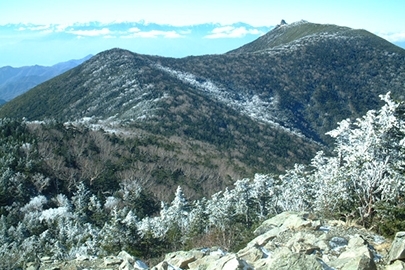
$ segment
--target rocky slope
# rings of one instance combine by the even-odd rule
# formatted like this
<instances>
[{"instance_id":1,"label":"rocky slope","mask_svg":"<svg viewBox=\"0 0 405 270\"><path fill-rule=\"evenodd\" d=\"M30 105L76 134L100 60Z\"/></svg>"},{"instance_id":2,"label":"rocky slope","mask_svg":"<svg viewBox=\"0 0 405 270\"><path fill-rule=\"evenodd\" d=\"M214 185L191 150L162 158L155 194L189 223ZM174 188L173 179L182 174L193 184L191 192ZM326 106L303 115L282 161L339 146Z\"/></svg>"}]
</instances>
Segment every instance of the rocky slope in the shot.
<instances>
[{"instance_id":1,"label":"rocky slope","mask_svg":"<svg viewBox=\"0 0 405 270\"><path fill-rule=\"evenodd\" d=\"M101 258L93 258L78 256L76 260L65 262L58 262L46 257L37 262L27 262L27 269L79 269L85 268L90 269L154 269L158 270L175 269L225 269L229 270L236 269L321 269L325 270L340 269L364 270L377 269L405 269L405 249L404 232L399 232L393 242L363 228L335 220L321 220L312 214L304 212L299 213L285 212L263 222L255 231L256 237L249 242L246 247L236 252L228 252L218 247L196 249L188 251L180 251L167 254L163 261L152 267L148 267L145 263L123 251L116 256Z\"/></svg>"}]
</instances>

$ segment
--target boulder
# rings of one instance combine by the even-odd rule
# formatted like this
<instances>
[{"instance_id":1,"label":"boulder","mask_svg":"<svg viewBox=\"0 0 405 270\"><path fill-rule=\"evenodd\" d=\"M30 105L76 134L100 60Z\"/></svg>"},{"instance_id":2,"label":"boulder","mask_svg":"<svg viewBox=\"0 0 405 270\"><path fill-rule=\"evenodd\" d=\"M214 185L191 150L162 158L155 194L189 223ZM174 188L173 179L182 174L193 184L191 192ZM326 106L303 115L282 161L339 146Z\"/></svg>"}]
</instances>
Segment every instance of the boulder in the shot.
<instances>
[{"instance_id":1,"label":"boulder","mask_svg":"<svg viewBox=\"0 0 405 270\"><path fill-rule=\"evenodd\" d=\"M188 264L197 260L205 256L205 253L199 250L192 250L190 251L181 251L170 253L165 256L165 261L174 266L177 267L184 269L189 268Z\"/></svg>"},{"instance_id":2,"label":"boulder","mask_svg":"<svg viewBox=\"0 0 405 270\"><path fill-rule=\"evenodd\" d=\"M334 251L338 252L342 249L347 247L349 242L348 241L347 239L342 237L336 236L330 239L328 243L329 243L329 247Z\"/></svg>"},{"instance_id":3,"label":"boulder","mask_svg":"<svg viewBox=\"0 0 405 270\"><path fill-rule=\"evenodd\" d=\"M250 247L258 245L259 246L264 246L266 243L275 238L282 232L288 229L284 228L278 227L273 227L273 228L262 234L261 234L248 243L247 247L248 246L250 246ZM256 229L255 233L257 231Z\"/></svg>"},{"instance_id":4,"label":"boulder","mask_svg":"<svg viewBox=\"0 0 405 270\"><path fill-rule=\"evenodd\" d=\"M204 270L208 268L208 266L219 260L221 258L218 256L207 256L200 259L188 264L190 270L191 269L200 270Z\"/></svg>"},{"instance_id":5,"label":"boulder","mask_svg":"<svg viewBox=\"0 0 405 270\"><path fill-rule=\"evenodd\" d=\"M216 270L220 269L233 270L242 269L247 270L251 270L255 269L251 266L245 261L239 258L238 257L237 255L233 254L227 254L218 260L213 262L208 265L206 269L209 270Z\"/></svg>"},{"instance_id":6,"label":"boulder","mask_svg":"<svg viewBox=\"0 0 405 270\"><path fill-rule=\"evenodd\" d=\"M295 213L291 212L286 212L266 220L255 232L257 236L242 249L235 253L225 252L219 248L208 248L174 252L166 255L163 261L151 269L158 270L174 270L187 269L204 270L263 269L287 269L360 270L367 270L384 269L384 262L387 261L389 243L383 238L363 228L345 225L338 221L321 221L315 216L306 212ZM397 234L396 243L390 251L390 259L391 265L387 266L388 270L404 269L405 262L401 262L405 252L405 245L402 240L405 236L405 232ZM121 252L117 257L121 260L120 270L145 269L148 267L135 267L138 261L132 256L125 252ZM118 269L118 265L111 265L110 269Z\"/></svg>"},{"instance_id":7,"label":"boulder","mask_svg":"<svg viewBox=\"0 0 405 270\"><path fill-rule=\"evenodd\" d=\"M152 268L152 270L181 270L181 269L177 267L172 265L165 261L162 262Z\"/></svg>"},{"instance_id":8,"label":"boulder","mask_svg":"<svg viewBox=\"0 0 405 270\"><path fill-rule=\"evenodd\" d=\"M122 259L122 262L119 267L120 270L136 270L149 269L147 265L143 262L140 260L136 259L136 258L125 251L121 251L117 256L118 258Z\"/></svg>"},{"instance_id":9,"label":"boulder","mask_svg":"<svg viewBox=\"0 0 405 270\"><path fill-rule=\"evenodd\" d=\"M90 258L89 256L85 255L77 255L76 257L76 261L80 262L84 261L88 261Z\"/></svg>"},{"instance_id":10,"label":"boulder","mask_svg":"<svg viewBox=\"0 0 405 270\"><path fill-rule=\"evenodd\" d=\"M29 270L35 270L39 269L39 265L37 263L33 262L29 262L26 264L26 268L24 269Z\"/></svg>"},{"instance_id":11,"label":"boulder","mask_svg":"<svg viewBox=\"0 0 405 270\"><path fill-rule=\"evenodd\" d=\"M300 213L292 212L284 212L271 218L263 222L254 232L257 236L258 235L262 234L276 227L282 227L286 229L296 229L304 227L312 227L312 221L310 218L310 214L306 212L298 212ZM318 222L315 226L319 226Z\"/></svg>"},{"instance_id":12,"label":"boulder","mask_svg":"<svg viewBox=\"0 0 405 270\"><path fill-rule=\"evenodd\" d=\"M120 264L119 269L120 270L135 270L135 268L129 261L125 260Z\"/></svg>"},{"instance_id":13,"label":"boulder","mask_svg":"<svg viewBox=\"0 0 405 270\"><path fill-rule=\"evenodd\" d=\"M53 259L52 258L48 256L45 256L40 258L41 263L46 263L44 264L48 263L52 263L53 261Z\"/></svg>"},{"instance_id":14,"label":"boulder","mask_svg":"<svg viewBox=\"0 0 405 270\"><path fill-rule=\"evenodd\" d=\"M123 261L124 260L120 258L115 256L108 256L104 258L104 264L105 266L109 266L120 265Z\"/></svg>"},{"instance_id":15,"label":"boulder","mask_svg":"<svg viewBox=\"0 0 405 270\"><path fill-rule=\"evenodd\" d=\"M117 257L122 259L123 261L127 261L132 264L136 261L135 257L131 255L125 251L121 251L117 256Z\"/></svg>"},{"instance_id":16,"label":"boulder","mask_svg":"<svg viewBox=\"0 0 405 270\"><path fill-rule=\"evenodd\" d=\"M299 253L303 253L309 255L317 252L321 252L319 247L315 245L317 241L317 237L314 234L305 232L298 232L292 236L285 245L287 247L294 252Z\"/></svg>"},{"instance_id":17,"label":"boulder","mask_svg":"<svg viewBox=\"0 0 405 270\"><path fill-rule=\"evenodd\" d=\"M259 260L254 263L254 269L262 270L269 269L274 269L285 270L289 269L300 270L305 270L309 269L316 270L322 270L323 268L320 262L316 258L315 256L292 252L289 248L284 247L278 249L273 253L268 258Z\"/></svg>"},{"instance_id":18,"label":"boulder","mask_svg":"<svg viewBox=\"0 0 405 270\"><path fill-rule=\"evenodd\" d=\"M258 246L247 246L247 247L241 250L237 253L238 257L243 260L250 264L253 263L258 260L264 258L262 257L267 257L267 256L263 251L262 247Z\"/></svg>"},{"instance_id":19,"label":"boulder","mask_svg":"<svg viewBox=\"0 0 405 270\"><path fill-rule=\"evenodd\" d=\"M394 240L392 244L389 252L388 259L389 263L391 263L397 260L404 260L405 258L405 232L400 232L396 233Z\"/></svg>"},{"instance_id":20,"label":"boulder","mask_svg":"<svg viewBox=\"0 0 405 270\"><path fill-rule=\"evenodd\" d=\"M136 260L134 264L134 268L137 270L149 269L149 267L144 262L140 260Z\"/></svg>"},{"instance_id":21,"label":"boulder","mask_svg":"<svg viewBox=\"0 0 405 270\"><path fill-rule=\"evenodd\" d=\"M398 260L395 261L391 264L386 266L385 270L405 270L405 262Z\"/></svg>"},{"instance_id":22,"label":"boulder","mask_svg":"<svg viewBox=\"0 0 405 270\"><path fill-rule=\"evenodd\" d=\"M356 235L350 239L347 246L345 251L341 253L339 257L335 261L330 262L329 266L331 266L337 269L348 270L376 270L377 268L376 264L375 264L373 255L368 246L368 243L364 239L357 235Z\"/></svg>"}]
</instances>

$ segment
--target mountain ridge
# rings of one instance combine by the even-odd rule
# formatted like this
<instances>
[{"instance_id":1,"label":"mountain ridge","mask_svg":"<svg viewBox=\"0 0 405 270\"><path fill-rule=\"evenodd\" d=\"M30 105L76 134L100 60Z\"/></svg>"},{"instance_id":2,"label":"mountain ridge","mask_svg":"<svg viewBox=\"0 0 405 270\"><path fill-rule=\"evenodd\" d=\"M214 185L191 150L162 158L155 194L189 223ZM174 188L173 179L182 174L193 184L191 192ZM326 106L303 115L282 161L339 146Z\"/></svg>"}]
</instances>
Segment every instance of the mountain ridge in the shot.
<instances>
[{"instance_id":1,"label":"mountain ridge","mask_svg":"<svg viewBox=\"0 0 405 270\"><path fill-rule=\"evenodd\" d=\"M46 81L80 64L89 59L93 55L89 55L81 59L75 59L63 62L50 66L44 66L36 65L32 66L14 67L8 66L0 67L0 99L8 101L25 92L41 83Z\"/></svg>"},{"instance_id":2,"label":"mountain ridge","mask_svg":"<svg viewBox=\"0 0 405 270\"><path fill-rule=\"evenodd\" d=\"M404 73L404 68L400 63L405 55L405 51L383 40L364 30L355 30L345 27L315 24L304 21L291 24L283 24L278 26L253 42L222 55L211 55L182 58L178 59L135 54L133 60L143 67L136 67L139 71L146 70L158 73L162 72L187 87L195 88L217 98L222 99L222 102L241 110L248 104L254 104L256 109L251 115L263 114L266 110L273 110L274 117L267 113L264 120L270 122L276 119L284 127L305 131L284 120L288 118L285 114L297 113L307 109L302 102L307 103L311 101L314 90L308 91L308 87L313 88L320 88L315 84L330 84L319 75L333 79L334 88L341 88L342 82L336 82L341 71L346 76L351 76L344 71L348 67L352 70L357 69L367 77L368 83L372 84L379 72L377 68L376 58L383 62L395 57L394 67L389 66L390 71L397 69L399 73ZM291 81L295 81L297 77L301 77L304 84L310 79L312 85L294 86L303 88L304 92L308 92L302 101L302 94L298 92L296 97L291 97L292 91L289 97L297 100L301 105L294 105L289 101L277 106L275 102L279 99L281 85L291 85ZM292 57L301 58L308 67L301 70L294 66L294 60L286 69L287 63L279 60L286 57L290 61ZM76 118L85 117L92 117L94 106L81 111L82 116L76 113ZM128 55L125 50L112 49L99 54L95 57L121 52ZM240 77L248 73L248 70L256 72L257 76L250 75L250 81L240 81ZM257 63L276 69L279 76L273 75L267 70L260 67ZM378 103L378 94L383 94L382 85L389 85L387 80L378 87L379 93L374 94L373 99ZM279 78L289 76L291 71L299 74L288 81ZM221 68L227 65L231 71L235 65L244 72L234 70L230 72ZM118 99L126 99L129 93L119 93ZM348 78L354 84L363 84L356 78ZM219 69L223 76L214 76L215 67ZM333 128L332 124L321 130L321 134ZM75 119L67 119L68 111L64 110L64 121ZM374 71L366 70L362 66L371 66ZM118 64L134 67L133 63L122 63ZM48 101L48 106L42 109L49 110L52 106ZM350 64L345 63L341 56L346 57ZM116 113L126 108L118 108L116 103ZM73 106L77 107L81 103L76 100ZM359 104L349 106L358 110ZM246 69L237 62L244 62ZM263 84L269 80L275 81L269 84ZM58 114L52 113L52 117L58 118ZM314 68L310 67L312 63L319 66ZM87 92L83 89L78 96ZM341 90L341 95L349 95L342 92L347 90ZM369 56L378 51L378 55ZM252 51L256 56L248 55ZM287 113L284 107L290 107ZM31 111L28 115L37 115ZM129 102L121 102L127 106ZM294 106L301 107L298 111ZM352 110L346 104L347 110ZM359 110L356 115L362 115ZM108 118L114 115L104 115ZM235 76L231 73L240 73ZM79 88L81 83L76 82ZM111 67L112 71L118 69ZM398 91L394 89L393 94ZM334 91L330 89L329 94ZM354 102L359 103L359 99ZM89 99L98 99L94 97ZM309 130L304 132L313 132Z\"/></svg>"},{"instance_id":3,"label":"mountain ridge","mask_svg":"<svg viewBox=\"0 0 405 270\"><path fill-rule=\"evenodd\" d=\"M335 128L337 123L343 119L359 117L369 110L377 108L382 104L378 96L390 91L396 99L404 99L405 67L405 51L365 31L301 22L276 28L249 46L226 54L172 58L139 54L116 48L98 54L86 62L55 78L42 84L1 107L0 117L24 118L29 121L45 121L52 118L72 128L83 126L125 139L151 137L150 141L159 142L173 161L151 171L150 184L164 175L190 170L181 165L187 160L198 160L197 164L208 171L221 167L225 162L228 166L217 179L216 188L228 185L233 177L247 177L256 172L283 172L295 163L306 163L316 151L328 149L332 141L325 133ZM284 36L277 35L279 46L269 45L262 41L281 29ZM187 176L180 173L180 178L191 191L194 182L202 181L200 176L186 180ZM208 159L197 152L211 153ZM186 153L190 156L186 159L178 153ZM151 143L146 151L153 152ZM206 182L205 189L211 185Z\"/></svg>"}]
</instances>

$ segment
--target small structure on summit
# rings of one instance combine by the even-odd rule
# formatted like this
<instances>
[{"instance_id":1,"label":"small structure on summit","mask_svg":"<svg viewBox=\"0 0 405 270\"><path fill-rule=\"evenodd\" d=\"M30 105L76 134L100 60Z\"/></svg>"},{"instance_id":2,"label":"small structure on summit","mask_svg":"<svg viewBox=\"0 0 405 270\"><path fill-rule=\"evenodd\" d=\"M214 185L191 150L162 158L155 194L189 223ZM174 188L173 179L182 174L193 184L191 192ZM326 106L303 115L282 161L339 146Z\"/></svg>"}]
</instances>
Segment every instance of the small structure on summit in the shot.
<instances>
[{"instance_id":1,"label":"small structure on summit","mask_svg":"<svg viewBox=\"0 0 405 270\"><path fill-rule=\"evenodd\" d=\"M280 23L281 24L277 24L275 27L275 29L276 29L283 26L288 25L288 23L286 23L286 22L283 18Z\"/></svg>"}]
</instances>

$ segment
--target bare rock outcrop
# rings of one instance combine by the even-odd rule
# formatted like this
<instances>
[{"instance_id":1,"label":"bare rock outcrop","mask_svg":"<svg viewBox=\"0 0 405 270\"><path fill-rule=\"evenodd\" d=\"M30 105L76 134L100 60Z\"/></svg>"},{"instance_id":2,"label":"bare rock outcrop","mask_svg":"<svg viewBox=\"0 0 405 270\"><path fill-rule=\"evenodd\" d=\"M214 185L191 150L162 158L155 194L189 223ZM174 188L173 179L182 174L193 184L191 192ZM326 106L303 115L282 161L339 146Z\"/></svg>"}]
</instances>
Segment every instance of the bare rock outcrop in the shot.
<instances>
[{"instance_id":1,"label":"bare rock outcrop","mask_svg":"<svg viewBox=\"0 0 405 270\"><path fill-rule=\"evenodd\" d=\"M268 269L317 269L321 270L344 269L366 270L384 269L385 265L384 258L387 258L388 250L378 248L383 243L389 242L382 237L360 227L351 227L340 221L322 221L314 215L306 212L295 213L291 212L285 212L263 222L255 231L256 237L248 243L246 247L235 253L218 250L204 249L185 252L171 253L170 257L166 257L165 262L174 269ZM190 256L183 256L194 252L201 255L190 262ZM188 262L181 267L177 261ZM157 269L161 269L159 264Z\"/></svg>"},{"instance_id":2,"label":"bare rock outcrop","mask_svg":"<svg viewBox=\"0 0 405 270\"><path fill-rule=\"evenodd\" d=\"M78 269L98 269L131 270L151 269L158 270L175 270L186 269L207 270L222 269L226 270L241 269L247 270L284 269L343 270L405 270L405 232L397 233L393 243L374 233L361 227L350 226L340 221L321 220L315 215L305 212L296 213L286 212L267 220L255 230L256 237L249 242L245 247L237 252L228 252L220 248L204 248L168 253L162 261L156 265L149 267L139 259L123 251L116 256L110 256L102 258L91 258L84 256L80 256L75 260L64 262L53 261L50 257L43 257L36 263L26 263L26 269L32 270L57 269L63 270Z\"/></svg>"}]
</instances>

